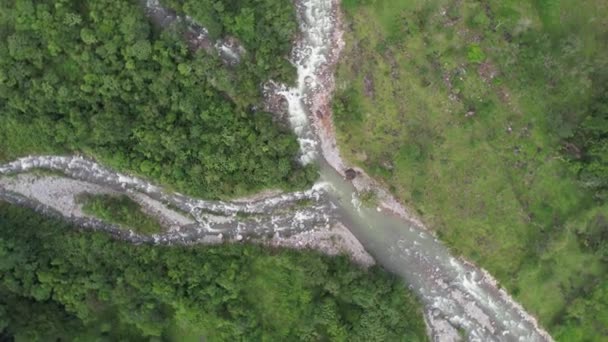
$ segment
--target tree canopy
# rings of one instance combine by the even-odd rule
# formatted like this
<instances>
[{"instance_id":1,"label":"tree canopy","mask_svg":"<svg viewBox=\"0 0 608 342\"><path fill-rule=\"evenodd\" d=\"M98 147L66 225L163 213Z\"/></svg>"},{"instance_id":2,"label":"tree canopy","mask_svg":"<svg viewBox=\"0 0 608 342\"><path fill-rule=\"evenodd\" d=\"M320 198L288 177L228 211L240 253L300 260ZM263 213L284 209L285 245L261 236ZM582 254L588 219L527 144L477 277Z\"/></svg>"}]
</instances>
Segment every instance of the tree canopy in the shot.
<instances>
[{"instance_id":1,"label":"tree canopy","mask_svg":"<svg viewBox=\"0 0 608 342\"><path fill-rule=\"evenodd\" d=\"M86 193L78 196L77 200L82 203L82 211L87 214L98 218L106 222L117 225L123 229L131 229L137 233L146 234L152 234L161 233L164 229L156 217L151 216L150 213L145 211L140 204L126 195L106 194L92 194Z\"/></svg>"},{"instance_id":2,"label":"tree canopy","mask_svg":"<svg viewBox=\"0 0 608 342\"><path fill-rule=\"evenodd\" d=\"M113 239L103 233L80 230L58 220L45 218L30 210L0 202L0 336L30 341L69 340L83 341L150 340L154 338L179 341L204 338L208 341L426 341L426 335L420 305L400 280L377 267L366 271L350 263L347 257L326 257L315 252L269 249L253 245L230 244L219 246L168 246L134 245Z\"/></svg>"},{"instance_id":3,"label":"tree canopy","mask_svg":"<svg viewBox=\"0 0 608 342\"><path fill-rule=\"evenodd\" d=\"M248 68L262 80L272 79L276 81L291 82L295 76L295 70L287 58L291 50L293 38L297 31L297 23L295 15L295 8L292 2L279 0L160 0L163 5L188 15L207 29L213 38L227 37L236 37L242 42L248 53L250 63L244 65Z\"/></svg>"},{"instance_id":4,"label":"tree canopy","mask_svg":"<svg viewBox=\"0 0 608 342\"><path fill-rule=\"evenodd\" d=\"M273 26L262 39L247 30L251 10L236 3L223 7L244 14L237 22L225 22L218 33L242 34L242 39L251 50L249 57L233 68L225 66L218 56L189 48L178 28L160 30L150 24L139 1L101 0L77 0L43 1L18 0L0 3L0 142L0 159L5 160L30 153L82 152L119 169L147 176L189 194L213 198L239 195L267 187L294 188L309 184L317 172L297 164L298 143L292 133L274 123L270 114L255 110L261 107L261 85L268 77L291 79L294 71L285 58L295 30L292 6L280 6L269 0L257 1L274 9L268 20L279 18L282 29ZM224 2L214 2L219 9ZM253 13L259 15L262 6Z\"/></svg>"}]
</instances>

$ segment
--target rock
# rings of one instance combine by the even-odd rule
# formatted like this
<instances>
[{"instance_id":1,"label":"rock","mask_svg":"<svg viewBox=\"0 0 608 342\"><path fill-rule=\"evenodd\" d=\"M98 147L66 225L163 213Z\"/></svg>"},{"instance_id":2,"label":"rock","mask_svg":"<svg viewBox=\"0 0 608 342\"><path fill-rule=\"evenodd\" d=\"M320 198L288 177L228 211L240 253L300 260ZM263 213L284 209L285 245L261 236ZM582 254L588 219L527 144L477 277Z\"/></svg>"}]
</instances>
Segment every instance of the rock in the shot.
<instances>
[{"instance_id":1,"label":"rock","mask_svg":"<svg viewBox=\"0 0 608 342\"><path fill-rule=\"evenodd\" d=\"M354 154L355 152L355 158L360 161L363 162L365 162L368 158L367 154L363 151L361 152L357 152L353 151Z\"/></svg>"},{"instance_id":2,"label":"rock","mask_svg":"<svg viewBox=\"0 0 608 342\"><path fill-rule=\"evenodd\" d=\"M391 171L395 168L394 167L393 163L389 160L384 160L386 161L381 162L381 166L386 169L386 170Z\"/></svg>"},{"instance_id":3,"label":"rock","mask_svg":"<svg viewBox=\"0 0 608 342\"><path fill-rule=\"evenodd\" d=\"M345 171L345 175L347 180L352 180L357 177L357 173L354 169L350 168L346 170Z\"/></svg>"},{"instance_id":4,"label":"rock","mask_svg":"<svg viewBox=\"0 0 608 342\"><path fill-rule=\"evenodd\" d=\"M278 102L279 100L279 108L281 113L288 113L289 109L289 102L285 97L281 96L280 95Z\"/></svg>"}]
</instances>

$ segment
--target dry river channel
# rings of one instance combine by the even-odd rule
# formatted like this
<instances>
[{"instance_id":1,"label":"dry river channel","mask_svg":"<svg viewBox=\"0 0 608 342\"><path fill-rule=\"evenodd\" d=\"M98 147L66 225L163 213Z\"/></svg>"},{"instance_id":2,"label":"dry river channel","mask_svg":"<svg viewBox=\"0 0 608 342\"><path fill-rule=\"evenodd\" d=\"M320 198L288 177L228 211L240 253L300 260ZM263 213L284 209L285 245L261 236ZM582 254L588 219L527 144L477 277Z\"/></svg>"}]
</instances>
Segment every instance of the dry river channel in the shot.
<instances>
[{"instance_id":1,"label":"dry river channel","mask_svg":"<svg viewBox=\"0 0 608 342\"><path fill-rule=\"evenodd\" d=\"M32 207L48 214L62 216L86 228L104 230L120 238L136 243L183 244L246 240L282 246L317 248L328 254L347 253L363 266L375 262L402 277L425 305L425 318L433 341L552 341L551 337L539 327L535 319L511 298L486 271L454 255L420 222L396 202L389 193L359 170L354 180L343 176L348 167L340 158L332 131L329 101L333 90L333 69L342 47L339 2L335 0L299 0L296 5L301 33L293 51L292 59L298 70L298 82L293 88L272 83L266 88L287 99L289 106L289 120L300 142L302 163L319 163L320 180L311 190L289 194L269 193L252 198L230 201L206 201L167 191L145 180L119 173L80 156L29 156L0 166L0 198L13 203ZM82 192L127 194L168 227L165 232L150 236L140 235L83 214L75 198ZM238 46L209 42L203 27L198 26L200 43L213 54L213 45L218 53L239 56L228 49L243 53ZM149 14L158 22L177 20L175 14L165 13L156 1L145 1ZM380 202L376 208L365 207L357 195L363 189L372 190L379 194ZM57 175L31 173L40 169L58 171Z\"/></svg>"}]
</instances>

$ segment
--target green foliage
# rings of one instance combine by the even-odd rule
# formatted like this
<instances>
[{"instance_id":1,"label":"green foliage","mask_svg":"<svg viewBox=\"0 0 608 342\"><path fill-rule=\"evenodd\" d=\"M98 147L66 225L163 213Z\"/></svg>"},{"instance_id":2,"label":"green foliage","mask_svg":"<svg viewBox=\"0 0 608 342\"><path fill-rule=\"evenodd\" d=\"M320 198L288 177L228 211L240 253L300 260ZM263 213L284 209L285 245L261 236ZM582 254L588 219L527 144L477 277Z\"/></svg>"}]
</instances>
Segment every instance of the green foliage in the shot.
<instances>
[{"instance_id":1,"label":"green foliage","mask_svg":"<svg viewBox=\"0 0 608 342\"><path fill-rule=\"evenodd\" d=\"M162 232L162 228L158 221L143 212L141 206L126 195L115 196L111 195L102 195L84 194L78 199L82 204L82 209L84 213L97 217L104 221L119 225L127 229L132 229L136 232L144 234L153 234Z\"/></svg>"},{"instance_id":2,"label":"green foliage","mask_svg":"<svg viewBox=\"0 0 608 342\"><path fill-rule=\"evenodd\" d=\"M513 1L395 0L378 0L350 7L347 12L348 28L344 60L338 68L336 114L338 141L346 157L389 186L396 196L410 204L452 249L486 268L557 337L565 341L605 341L608 337L604 321L608 306L600 294L607 281L606 238L608 160L606 94L608 55L608 7L606 1L544 0ZM352 113L366 113L355 121ZM395 35L396 28L408 33Z\"/></svg>"},{"instance_id":3,"label":"green foliage","mask_svg":"<svg viewBox=\"0 0 608 342\"><path fill-rule=\"evenodd\" d=\"M578 231L578 240L583 248L587 249L598 255L600 255L604 261L608 263L608 220L602 213L598 213L594 217L587 221L586 226Z\"/></svg>"},{"instance_id":4,"label":"green foliage","mask_svg":"<svg viewBox=\"0 0 608 342\"><path fill-rule=\"evenodd\" d=\"M220 1L202 0L162 0L161 3L189 15L206 28L213 37L229 36L238 38L247 50L250 63L243 68L257 76L256 86L263 80L271 79L277 81L291 83L295 78L295 69L286 58L291 50L291 44L297 31L297 23L295 15L295 8L291 2L278 0L226 0Z\"/></svg>"},{"instance_id":5,"label":"green foliage","mask_svg":"<svg viewBox=\"0 0 608 342\"><path fill-rule=\"evenodd\" d=\"M605 278L599 285L592 289L590 293L583 293L573 301L573 303L567 308L565 322L557 331L556 338L562 341L582 341L591 340L589 336L591 332L596 333L593 340L598 341L606 340L603 338L608 335L608 310L605 309L608 307L608 279Z\"/></svg>"},{"instance_id":6,"label":"green foliage","mask_svg":"<svg viewBox=\"0 0 608 342\"><path fill-rule=\"evenodd\" d=\"M377 206L378 202L378 198L377 193L373 190L367 190L360 193L359 192L359 197L363 206L370 207L372 208Z\"/></svg>"},{"instance_id":7,"label":"green foliage","mask_svg":"<svg viewBox=\"0 0 608 342\"><path fill-rule=\"evenodd\" d=\"M468 49L467 57L469 61L470 62L475 63L479 63L483 62L486 58L486 56L479 45L475 44L471 44Z\"/></svg>"},{"instance_id":8,"label":"green foliage","mask_svg":"<svg viewBox=\"0 0 608 342\"><path fill-rule=\"evenodd\" d=\"M0 321L4 336L31 341L66 340L127 340L134 341L155 339L181 341L185 339L216 341L322 341L427 341L420 305L399 280L376 267L366 270L356 267L345 257L326 257L317 253L270 249L252 245L199 246L195 247L133 245L112 239L105 234L79 231L59 221L45 219L32 211L0 203Z\"/></svg>"},{"instance_id":9,"label":"green foliage","mask_svg":"<svg viewBox=\"0 0 608 342\"><path fill-rule=\"evenodd\" d=\"M560 0L534 0L533 2L543 23L547 28L551 28L555 25L559 25L560 8L561 2Z\"/></svg>"},{"instance_id":10,"label":"green foliage","mask_svg":"<svg viewBox=\"0 0 608 342\"><path fill-rule=\"evenodd\" d=\"M586 116L574 132L569 142L564 149L570 158L573 166L578 173L579 178L584 186L594 191L595 197L602 202L608 201L608 73L602 77L596 76L593 82L594 94L588 105ZM608 72L608 66L605 71Z\"/></svg>"},{"instance_id":11,"label":"green foliage","mask_svg":"<svg viewBox=\"0 0 608 342\"><path fill-rule=\"evenodd\" d=\"M345 0L341 2L342 7L348 11L354 10L355 9L360 6L368 4L372 1L370 0Z\"/></svg>"},{"instance_id":12,"label":"green foliage","mask_svg":"<svg viewBox=\"0 0 608 342\"><path fill-rule=\"evenodd\" d=\"M336 118L336 122L340 124L345 122L356 121L360 122L363 118L363 114L361 110L360 104L358 102L358 95L357 91L354 87L350 87L350 88L343 90L337 92L334 99L332 106L333 113Z\"/></svg>"},{"instance_id":13,"label":"green foliage","mask_svg":"<svg viewBox=\"0 0 608 342\"><path fill-rule=\"evenodd\" d=\"M292 4L268 2L253 12L269 9L263 20L279 19L277 25L266 29L257 27L253 38L246 30L251 22L247 13L233 33L249 35L245 42L251 45L251 54L235 68L227 68L218 57L199 51L191 51L178 30L153 31L138 2L112 0L92 1L36 1L18 0L0 3L0 143L0 159L5 160L31 153L61 153L78 150L119 169L147 176L188 194L213 198L237 196L267 187L296 188L309 184L316 176L314 170L301 168L296 160L298 145L294 135L274 123L270 114L251 109L261 107L261 83L269 78L292 79L295 72L285 59L295 30ZM241 2L225 7L241 12ZM227 34L234 27L225 23Z\"/></svg>"}]
</instances>

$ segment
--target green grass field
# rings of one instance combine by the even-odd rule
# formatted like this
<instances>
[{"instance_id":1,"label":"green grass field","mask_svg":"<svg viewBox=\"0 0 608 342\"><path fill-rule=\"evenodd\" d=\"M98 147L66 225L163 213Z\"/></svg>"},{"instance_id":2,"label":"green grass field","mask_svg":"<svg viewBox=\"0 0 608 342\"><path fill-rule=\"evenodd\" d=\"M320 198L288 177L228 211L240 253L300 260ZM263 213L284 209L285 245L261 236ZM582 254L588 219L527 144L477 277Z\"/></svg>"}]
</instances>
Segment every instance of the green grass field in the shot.
<instances>
[{"instance_id":1,"label":"green grass field","mask_svg":"<svg viewBox=\"0 0 608 342\"><path fill-rule=\"evenodd\" d=\"M116 224L126 229L133 229L135 232L143 234L151 234L160 233L163 229L159 222L142 211L141 206L126 195L117 196L107 195L97 195L87 194L78 198L83 204L82 208L85 213L96 217L110 223Z\"/></svg>"},{"instance_id":2,"label":"green grass field","mask_svg":"<svg viewBox=\"0 0 608 342\"><path fill-rule=\"evenodd\" d=\"M597 218L608 214L608 208L593 200L592 194L581 187L563 152L563 140L570 136L587 108L594 86L594 75L606 70L608 51L606 42L608 5L600 1L455 1L445 0L423 1L350 1L343 1L347 19L346 47L343 60L338 69L334 111L339 143L346 158L381 180L405 203L416 209L425 222L457 253L462 254L490 271L557 337L572 337L580 319L567 310L578 298L591 295L599 283L606 281L606 263L601 254L582 247L578 236ZM608 331L588 329L580 335L593 341L608 337Z\"/></svg>"}]
</instances>

